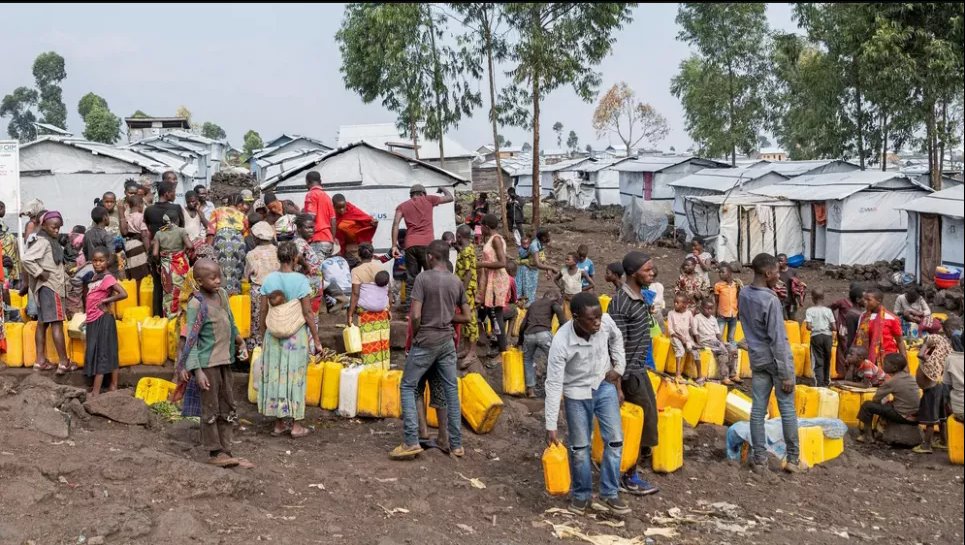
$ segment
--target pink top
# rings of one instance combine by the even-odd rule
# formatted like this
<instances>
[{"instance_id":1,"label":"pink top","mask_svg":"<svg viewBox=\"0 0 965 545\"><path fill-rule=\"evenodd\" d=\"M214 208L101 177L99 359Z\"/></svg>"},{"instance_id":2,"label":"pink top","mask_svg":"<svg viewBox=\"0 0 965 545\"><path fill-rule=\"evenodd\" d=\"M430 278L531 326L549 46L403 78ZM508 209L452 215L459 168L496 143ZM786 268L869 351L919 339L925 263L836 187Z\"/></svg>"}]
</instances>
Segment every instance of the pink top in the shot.
<instances>
[{"instance_id":1,"label":"pink top","mask_svg":"<svg viewBox=\"0 0 965 545\"><path fill-rule=\"evenodd\" d=\"M433 208L441 203L442 199L435 195L413 197L397 206L396 210L401 213L407 229L405 241L406 247L427 246L434 240Z\"/></svg>"},{"instance_id":2,"label":"pink top","mask_svg":"<svg viewBox=\"0 0 965 545\"><path fill-rule=\"evenodd\" d=\"M86 302L86 322L91 323L101 318L105 314L100 310L99 306L102 301L111 295L113 286L117 284L116 280L112 275L108 273L100 281L92 281L88 286L88 292Z\"/></svg>"},{"instance_id":3,"label":"pink top","mask_svg":"<svg viewBox=\"0 0 965 545\"><path fill-rule=\"evenodd\" d=\"M510 297L510 278L505 268L495 269L488 268L483 270L485 289L484 293L483 306L489 308L496 308L505 307L509 301ZM492 262L497 260L497 254L493 244L496 239L502 240L501 235L492 235L485 245L482 252L482 262Z\"/></svg>"}]
</instances>

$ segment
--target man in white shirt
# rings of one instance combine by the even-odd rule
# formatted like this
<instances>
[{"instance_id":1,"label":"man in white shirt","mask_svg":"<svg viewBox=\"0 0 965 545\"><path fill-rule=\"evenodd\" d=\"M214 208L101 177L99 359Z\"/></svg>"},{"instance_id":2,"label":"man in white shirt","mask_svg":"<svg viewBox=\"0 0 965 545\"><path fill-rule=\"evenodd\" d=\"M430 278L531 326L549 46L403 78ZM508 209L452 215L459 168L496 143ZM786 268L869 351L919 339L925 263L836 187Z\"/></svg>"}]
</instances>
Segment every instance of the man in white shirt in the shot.
<instances>
[{"instance_id":1,"label":"man in white shirt","mask_svg":"<svg viewBox=\"0 0 965 545\"><path fill-rule=\"evenodd\" d=\"M596 511L622 516L631 512L629 506L619 498L620 468L623 442L620 409L623 399L620 383L626 364L622 335L610 316L602 313L598 298L590 293L584 292L574 296L570 303L573 319L560 327L551 345L547 366L545 415L548 445L557 443L557 422L561 397L566 411L573 483L569 510L575 514L585 514L587 506ZM592 479L590 457L590 443L594 416L598 419L604 446L603 460L600 465L600 492L598 500L592 502Z\"/></svg>"}]
</instances>

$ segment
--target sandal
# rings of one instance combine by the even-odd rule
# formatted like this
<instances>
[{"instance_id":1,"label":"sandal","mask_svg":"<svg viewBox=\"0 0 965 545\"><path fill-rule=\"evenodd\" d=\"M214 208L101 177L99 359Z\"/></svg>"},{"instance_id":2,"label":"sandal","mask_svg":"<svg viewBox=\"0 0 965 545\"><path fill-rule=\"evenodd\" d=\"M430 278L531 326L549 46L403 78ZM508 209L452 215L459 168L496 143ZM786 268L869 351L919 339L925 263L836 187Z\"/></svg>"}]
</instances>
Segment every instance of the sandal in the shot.
<instances>
[{"instance_id":1,"label":"sandal","mask_svg":"<svg viewBox=\"0 0 965 545\"><path fill-rule=\"evenodd\" d=\"M270 434L273 437L279 437L291 431L291 426L286 424L280 429L276 426L273 428Z\"/></svg>"},{"instance_id":2,"label":"sandal","mask_svg":"<svg viewBox=\"0 0 965 545\"><path fill-rule=\"evenodd\" d=\"M207 463L214 466L224 468L229 468L234 467L239 465L239 460L232 457L222 452L216 456L209 458Z\"/></svg>"},{"instance_id":3,"label":"sandal","mask_svg":"<svg viewBox=\"0 0 965 545\"><path fill-rule=\"evenodd\" d=\"M37 363L33 366L35 371L48 371L56 369L58 365L48 362L42 363Z\"/></svg>"},{"instance_id":4,"label":"sandal","mask_svg":"<svg viewBox=\"0 0 965 545\"><path fill-rule=\"evenodd\" d=\"M236 467L242 469L251 469L255 468L255 464L244 458L235 458L238 463Z\"/></svg>"},{"instance_id":5,"label":"sandal","mask_svg":"<svg viewBox=\"0 0 965 545\"><path fill-rule=\"evenodd\" d=\"M295 439L301 438L305 437L311 433L311 429L303 427L301 431L295 431L293 428L291 431L291 437Z\"/></svg>"},{"instance_id":6,"label":"sandal","mask_svg":"<svg viewBox=\"0 0 965 545\"><path fill-rule=\"evenodd\" d=\"M455 457L456 458L463 458L465 455L465 451L463 447L460 447L452 449L450 451L451 456Z\"/></svg>"},{"instance_id":7,"label":"sandal","mask_svg":"<svg viewBox=\"0 0 965 545\"><path fill-rule=\"evenodd\" d=\"M410 446L403 444L401 444L394 448L389 454L390 459L397 460L409 460L413 459L425 450L420 446Z\"/></svg>"}]
</instances>

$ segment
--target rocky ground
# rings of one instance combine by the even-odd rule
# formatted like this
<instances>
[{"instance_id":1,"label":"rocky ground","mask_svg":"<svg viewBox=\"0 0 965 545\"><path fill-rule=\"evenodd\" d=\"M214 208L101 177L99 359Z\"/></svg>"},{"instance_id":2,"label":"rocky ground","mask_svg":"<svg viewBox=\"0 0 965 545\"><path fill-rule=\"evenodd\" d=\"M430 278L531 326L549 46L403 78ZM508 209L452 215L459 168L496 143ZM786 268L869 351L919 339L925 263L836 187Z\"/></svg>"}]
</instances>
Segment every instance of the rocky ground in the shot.
<instances>
[{"instance_id":1,"label":"rocky ground","mask_svg":"<svg viewBox=\"0 0 965 545\"><path fill-rule=\"evenodd\" d=\"M539 457L543 448L542 401L504 397L505 410L492 433L480 436L465 429L466 459L454 460L432 450L413 462L390 462L385 454L401 439L399 420L346 419L312 408L305 419L315 430L305 439L272 438L269 423L246 401L239 401L242 419L237 431L235 452L258 464L253 470L211 469L197 445L197 424L187 421L167 423L130 398L130 390L89 403L83 390L42 377L0 370L0 544L306 543L395 544L529 544L559 542L556 535L572 535L571 528L607 544L658 543L911 543L936 544L963 542L963 469L940 454L925 456L847 441L844 455L803 475L757 477L724 458L724 428L703 424L685 434L685 467L671 475L647 475L663 489L656 497L629 499L635 512L624 521L569 517L553 510L566 504L544 494ZM599 270L634 246L616 241L616 220L575 213L565 224L550 224L554 237L549 256L555 264L580 242L588 243ZM666 284L674 278L683 252L668 248L651 248ZM828 277L818 268L801 271L809 285L823 285L836 298L845 292L849 280ZM246 376L237 374L236 397L243 400ZM499 392L500 377L490 370L489 380ZM565 542L582 543L581 537L567 537ZM604 541L600 534L620 537Z\"/></svg>"}]
</instances>

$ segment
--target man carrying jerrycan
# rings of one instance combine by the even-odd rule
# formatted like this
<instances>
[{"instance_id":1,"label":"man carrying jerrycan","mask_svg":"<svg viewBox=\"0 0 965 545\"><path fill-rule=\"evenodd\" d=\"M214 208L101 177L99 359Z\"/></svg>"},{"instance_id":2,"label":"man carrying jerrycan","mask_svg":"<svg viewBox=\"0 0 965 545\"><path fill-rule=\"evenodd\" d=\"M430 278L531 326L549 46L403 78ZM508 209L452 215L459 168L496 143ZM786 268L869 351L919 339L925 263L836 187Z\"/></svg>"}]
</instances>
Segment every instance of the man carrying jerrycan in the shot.
<instances>
[{"instance_id":1,"label":"man carrying jerrycan","mask_svg":"<svg viewBox=\"0 0 965 545\"><path fill-rule=\"evenodd\" d=\"M626 365L622 335L611 317L603 313L597 297L584 291L570 300L573 319L560 327L552 342L547 365L545 412L548 445L558 444L557 423L561 397L565 408L568 427L569 454L572 482L570 512L579 515L585 514L588 508L598 512L622 516L631 513L628 505L619 498L621 456L623 444L620 409L623 398L620 381ZM590 444L594 415L599 422L604 448L600 471L600 493L598 499L592 501L592 484Z\"/></svg>"}]
</instances>

